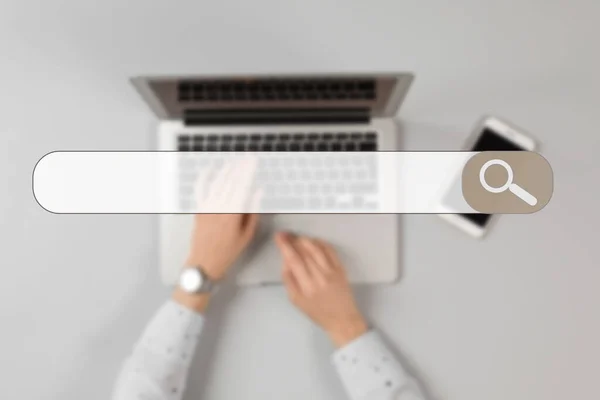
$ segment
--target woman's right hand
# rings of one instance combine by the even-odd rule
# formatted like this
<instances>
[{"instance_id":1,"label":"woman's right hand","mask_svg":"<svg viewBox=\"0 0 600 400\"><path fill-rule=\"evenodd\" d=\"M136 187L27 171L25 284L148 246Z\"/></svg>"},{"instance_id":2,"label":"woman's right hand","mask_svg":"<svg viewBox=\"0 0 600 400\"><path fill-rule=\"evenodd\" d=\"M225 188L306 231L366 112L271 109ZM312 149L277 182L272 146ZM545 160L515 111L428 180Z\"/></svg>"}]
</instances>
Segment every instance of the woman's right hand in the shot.
<instances>
[{"instance_id":1,"label":"woman's right hand","mask_svg":"<svg viewBox=\"0 0 600 400\"><path fill-rule=\"evenodd\" d=\"M369 330L365 320L358 309L343 267L335 251L330 245L319 240L302 236L296 236L286 233L278 233L275 239L283 258L283 264L282 277L290 299L293 304L317 324L324 329L337 347L341 347L361 336Z\"/></svg>"}]
</instances>

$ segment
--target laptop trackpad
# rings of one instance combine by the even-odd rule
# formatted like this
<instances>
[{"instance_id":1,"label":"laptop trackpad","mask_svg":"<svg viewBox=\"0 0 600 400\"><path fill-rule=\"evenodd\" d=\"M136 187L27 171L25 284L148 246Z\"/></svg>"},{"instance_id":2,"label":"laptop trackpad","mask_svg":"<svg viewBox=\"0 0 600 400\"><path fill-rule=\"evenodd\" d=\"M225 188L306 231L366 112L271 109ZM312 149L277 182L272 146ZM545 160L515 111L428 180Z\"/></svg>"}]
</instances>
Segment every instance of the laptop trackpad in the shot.
<instances>
[{"instance_id":1,"label":"laptop trackpad","mask_svg":"<svg viewBox=\"0 0 600 400\"><path fill-rule=\"evenodd\" d=\"M354 282L392 282L398 277L398 219L396 215L320 214L279 214L277 215L262 215L259 228L255 238L238 264L237 282L244 285L281 283L281 266L282 260L273 238L275 232L284 231L319 238L329 242L335 247L348 271L349 279Z\"/></svg>"}]
</instances>

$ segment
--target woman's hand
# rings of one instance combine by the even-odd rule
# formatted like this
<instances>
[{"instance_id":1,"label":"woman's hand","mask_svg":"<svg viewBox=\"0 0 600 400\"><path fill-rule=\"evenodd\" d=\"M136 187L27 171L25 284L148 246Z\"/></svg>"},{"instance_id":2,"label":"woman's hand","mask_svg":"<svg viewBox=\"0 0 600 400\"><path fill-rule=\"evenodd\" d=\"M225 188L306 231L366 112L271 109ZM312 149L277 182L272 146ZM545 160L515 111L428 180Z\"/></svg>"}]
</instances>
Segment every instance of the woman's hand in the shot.
<instances>
[{"instance_id":1,"label":"woman's hand","mask_svg":"<svg viewBox=\"0 0 600 400\"><path fill-rule=\"evenodd\" d=\"M290 299L294 305L326 331L336 346L341 347L364 334L369 329L357 306L344 270L334 249L328 244L318 240L305 237L298 237L285 233L277 233L276 242L283 257L283 280Z\"/></svg>"},{"instance_id":2,"label":"woman's hand","mask_svg":"<svg viewBox=\"0 0 600 400\"><path fill-rule=\"evenodd\" d=\"M258 224L259 214L196 214L195 219L195 224L191 242L190 251L186 264L190 266L199 267L213 280L218 280L224 277L227 272L254 237Z\"/></svg>"},{"instance_id":3,"label":"woman's hand","mask_svg":"<svg viewBox=\"0 0 600 400\"><path fill-rule=\"evenodd\" d=\"M223 278L234 263L253 238L257 228L259 219L259 214L197 214L195 218L195 224L191 242L190 251L186 264L188 266L201 268L206 275L213 280L218 280ZM176 288L172 298L181 305L201 313L205 311L208 305L210 296L208 293L196 294L187 293L180 288Z\"/></svg>"}]
</instances>

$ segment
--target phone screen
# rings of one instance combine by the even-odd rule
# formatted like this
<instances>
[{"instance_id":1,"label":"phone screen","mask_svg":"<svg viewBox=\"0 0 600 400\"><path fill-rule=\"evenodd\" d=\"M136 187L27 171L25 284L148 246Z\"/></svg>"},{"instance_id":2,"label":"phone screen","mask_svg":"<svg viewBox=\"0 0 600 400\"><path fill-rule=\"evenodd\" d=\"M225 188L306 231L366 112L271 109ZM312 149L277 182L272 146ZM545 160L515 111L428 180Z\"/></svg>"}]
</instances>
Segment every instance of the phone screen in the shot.
<instances>
[{"instance_id":1,"label":"phone screen","mask_svg":"<svg viewBox=\"0 0 600 400\"><path fill-rule=\"evenodd\" d=\"M485 151L524 151L525 149L519 146L505 137L495 132L489 128L485 128L474 145L471 150L476 152ZM471 221L478 226L483 227L487 224L490 218L490 214L459 214Z\"/></svg>"}]
</instances>

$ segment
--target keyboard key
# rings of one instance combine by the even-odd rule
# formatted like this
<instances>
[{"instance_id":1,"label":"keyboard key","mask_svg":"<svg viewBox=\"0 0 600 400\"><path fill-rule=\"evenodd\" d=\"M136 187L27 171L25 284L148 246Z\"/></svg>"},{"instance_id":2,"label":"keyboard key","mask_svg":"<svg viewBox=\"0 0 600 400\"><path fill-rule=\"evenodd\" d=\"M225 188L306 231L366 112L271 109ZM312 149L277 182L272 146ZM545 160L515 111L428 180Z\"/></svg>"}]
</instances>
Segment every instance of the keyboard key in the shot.
<instances>
[{"instance_id":1,"label":"keyboard key","mask_svg":"<svg viewBox=\"0 0 600 400\"><path fill-rule=\"evenodd\" d=\"M357 145L356 143L352 142L347 142L349 143L345 143L344 150L347 151L356 151L358 146Z\"/></svg>"},{"instance_id":2,"label":"keyboard key","mask_svg":"<svg viewBox=\"0 0 600 400\"><path fill-rule=\"evenodd\" d=\"M270 168L277 167L280 165L280 159L274 157L270 157L264 160L266 166L267 164Z\"/></svg>"},{"instance_id":3,"label":"keyboard key","mask_svg":"<svg viewBox=\"0 0 600 400\"><path fill-rule=\"evenodd\" d=\"M271 179L275 181L280 181L284 179L283 172L281 169L272 168L270 172Z\"/></svg>"},{"instance_id":4,"label":"keyboard key","mask_svg":"<svg viewBox=\"0 0 600 400\"><path fill-rule=\"evenodd\" d=\"M304 202L302 198L294 197L281 197L273 200L272 205L275 211L281 210L282 211L288 211L301 210L304 206Z\"/></svg>"},{"instance_id":5,"label":"keyboard key","mask_svg":"<svg viewBox=\"0 0 600 400\"><path fill-rule=\"evenodd\" d=\"M351 193L358 194L368 194L376 192L377 190L376 184L372 182L365 182L361 183L355 183L351 185L350 185L349 189Z\"/></svg>"},{"instance_id":6,"label":"keyboard key","mask_svg":"<svg viewBox=\"0 0 600 400\"><path fill-rule=\"evenodd\" d=\"M321 193L325 195L329 194L333 192L333 187L331 183L323 183L320 187L320 189Z\"/></svg>"},{"instance_id":7,"label":"keyboard key","mask_svg":"<svg viewBox=\"0 0 600 400\"><path fill-rule=\"evenodd\" d=\"M194 169L196 164L195 161L194 157L190 158L183 158L181 155L179 158L179 170L182 171L187 171L192 170Z\"/></svg>"},{"instance_id":8,"label":"keyboard key","mask_svg":"<svg viewBox=\"0 0 600 400\"><path fill-rule=\"evenodd\" d=\"M334 210L336 207L336 199L333 197L326 197L324 200L324 208L330 210Z\"/></svg>"},{"instance_id":9,"label":"keyboard key","mask_svg":"<svg viewBox=\"0 0 600 400\"><path fill-rule=\"evenodd\" d=\"M293 152L301 151L301 147L300 144L296 143L291 143L289 146L289 151L295 151Z\"/></svg>"},{"instance_id":10,"label":"keyboard key","mask_svg":"<svg viewBox=\"0 0 600 400\"><path fill-rule=\"evenodd\" d=\"M372 202L366 202L363 206L364 209L372 210L376 210L378 209L378 205L376 202L370 201Z\"/></svg>"},{"instance_id":11,"label":"keyboard key","mask_svg":"<svg viewBox=\"0 0 600 400\"><path fill-rule=\"evenodd\" d=\"M187 172L182 172L180 175L180 181L183 182L187 183L191 183L195 182L196 178L196 173L195 173L192 171L185 171Z\"/></svg>"},{"instance_id":12,"label":"keyboard key","mask_svg":"<svg viewBox=\"0 0 600 400\"><path fill-rule=\"evenodd\" d=\"M305 186L303 183L299 182L293 185L293 192L298 196L304 194L305 190Z\"/></svg>"},{"instance_id":13,"label":"keyboard key","mask_svg":"<svg viewBox=\"0 0 600 400\"><path fill-rule=\"evenodd\" d=\"M219 136L215 135L209 135L208 137L207 135L207 140L213 142L218 140L219 138Z\"/></svg>"},{"instance_id":14,"label":"keyboard key","mask_svg":"<svg viewBox=\"0 0 600 400\"><path fill-rule=\"evenodd\" d=\"M341 143L332 143L331 146L331 151L342 151L342 147Z\"/></svg>"},{"instance_id":15,"label":"keyboard key","mask_svg":"<svg viewBox=\"0 0 600 400\"><path fill-rule=\"evenodd\" d=\"M308 152L313 151L315 150L315 146L314 143L313 143L308 142L303 144L303 151L307 151Z\"/></svg>"},{"instance_id":16,"label":"keyboard key","mask_svg":"<svg viewBox=\"0 0 600 400\"><path fill-rule=\"evenodd\" d=\"M307 168L303 169L299 172L300 179L307 181L311 178L311 171Z\"/></svg>"},{"instance_id":17,"label":"keyboard key","mask_svg":"<svg viewBox=\"0 0 600 400\"><path fill-rule=\"evenodd\" d=\"M277 143L275 147L275 151L283 152L287 150L287 145L284 143L281 142Z\"/></svg>"},{"instance_id":18,"label":"keyboard key","mask_svg":"<svg viewBox=\"0 0 600 400\"><path fill-rule=\"evenodd\" d=\"M364 198L360 196L354 196L352 204L354 208L361 208L364 203Z\"/></svg>"},{"instance_id":19,"label":"keyboard key","mask_svg":"<svg viewBox=\"0 0 600 400\"><path fill-rule=\"evenodd\" d=\"M178 211L185 212L189 210L191 206L191 202L190 200L186 198L182 198L181 200L180 198L180 210Z\"/></svg>"},{"instance_id":20,"label":"keyboard key","mask_svg":"<svg viewBox=\"0 0 600 400\"><path fill-rule=\"evenodd\" d=\"M323 205L323 201L321 198L315 197L311 197L313 198L309 198L308 203L308 208L314 210L321 209Z\"/></svg>"},{"instance_id":21,"label":"keyboard key","mask_svg":"<svg viewBox=\"0 0 600 400\"><path fill-rule=\"evenodd\" d=\"M293 181L297 179L298 175L297 171L294 169L290 169L288 170L287 171L287 179L291 181Z\"/></svg>"},{"instance_id":22,"label":"keyboard key","mask_svg":"<svg viewBox=\"0 0 600 400\"><path fill-rule=\"evenodd\" d=\"M360 83L358 85L359 90L364 91L374 91L375 89L375 84L374 82L369 80L370 81L360 81Z\"/></svg>"},{"instance_id":23,"label":"keyboard key","mask_svg":"<svg viewBox=\"0 0 600 400\"><path fill-rule=\"evenodd\" d=\"M320 167L323 165L323 158L321 157L311 158L311 164L313 168Z\"/></svg>"},{"instance_id":24,"label":"keyboard key","mask_svg":"<svg viewBox=\"0 0 600 400\"><path fill-rule=\"evenodd\" d=\"M263 198L265 198L274 197L274 196L277 192L277 186L273 184L267 184L262 187L263 194Z\"/></svg>"},{"instance_id":25,"label":"keyboard key","mask_svg":"<svg viewBox=\"0 0 600 400\"><path fill-rule=\"evenodd\" d=\"M291 191L291 185L290 185L287 183L282 183L279 187L279 193L281 193L283 195L290 195Z\"/></svg>"},{"instance_id":26,"label":"keyboard key","mask_svg":"<svg viewBox=\"0 0 600 400\"><path fill-rule=\"evenodd\" d=\"M319 151L323 152L328 151L328 147L327 143L324 143L322 142L317 145L317 151Z\"/></svg>"},{"instance_id":27,"label":"keyboard key","mask_svg":"<svg viewBox=\"0 0 600 400\"><path fill-rule=\"evenodd\" d=\"M191 197L193 194L194 190L194 186L192 185L185 185L181 186L179 191L181 196L187 197Z\"/></svg>"},{"instance_id":28,"label":"keyboard key","mask_svg":"<svg viewBox=\"0 0 600 400\"><path fill-rule=\"evenodd\" d=\"M377 151L377 144L373 142L362 142L359 147L360 151L365 151L369 152L373 151Z\"/></svg>"}]
</instances>

